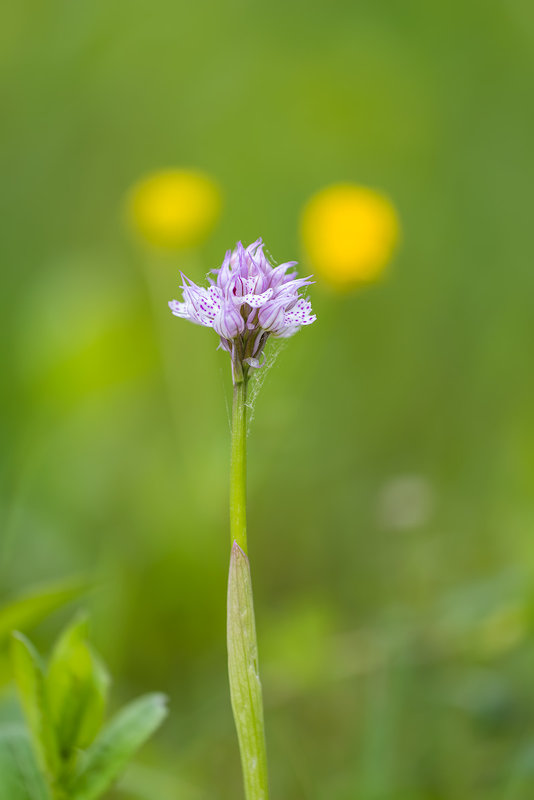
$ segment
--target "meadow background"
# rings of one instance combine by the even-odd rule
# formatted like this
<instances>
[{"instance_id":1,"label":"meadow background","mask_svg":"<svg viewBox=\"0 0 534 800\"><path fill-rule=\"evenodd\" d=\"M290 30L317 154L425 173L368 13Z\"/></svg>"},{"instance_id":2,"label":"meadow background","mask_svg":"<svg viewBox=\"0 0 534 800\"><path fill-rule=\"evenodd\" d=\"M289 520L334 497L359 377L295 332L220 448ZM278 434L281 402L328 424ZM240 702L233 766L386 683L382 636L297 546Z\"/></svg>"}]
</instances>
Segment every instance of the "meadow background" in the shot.
<instances>
[{"instance_id":1,"label":"meadow background","mask_svg":"<svg viewBox=\"0 0 534 800\"><path fill-rule=\"evenodd\" d=\"M301 208L313 192L335 181L354 181L378 188L394 199L402 224L402 247L380 282L342 294L319 281L310 292L319 319L284 348L257 396L249 443L249 526L273 797L289 800L527 800L534 793L534 560L533 271L534 12L528 0L426 2L422 0L225 2L21 0L3 6L0 25L2 338L0 586L3 600L43 583L84 575L96 584L77 604L91 611L94 642L114 676L114 705L150 689L170 694L171 717L140 755L113 796L117 800L227 800L241 796L241 776L226 681L225 602L228 554L227 503L229 364L212 333L174 319L165 304L176 295L180 268L199 281L233 244L263 236L276 260L303 259L298 230ZM124 222L124 200L131 185L150 170L173 166L200 168L219 182L225 203L213 234L196 250L161 254L137 241ZM44 652L74 608L59 610L30 632ZM19 713L10 683L3 683L0 718L15 719Z\"/></svg>"}]
</instances>

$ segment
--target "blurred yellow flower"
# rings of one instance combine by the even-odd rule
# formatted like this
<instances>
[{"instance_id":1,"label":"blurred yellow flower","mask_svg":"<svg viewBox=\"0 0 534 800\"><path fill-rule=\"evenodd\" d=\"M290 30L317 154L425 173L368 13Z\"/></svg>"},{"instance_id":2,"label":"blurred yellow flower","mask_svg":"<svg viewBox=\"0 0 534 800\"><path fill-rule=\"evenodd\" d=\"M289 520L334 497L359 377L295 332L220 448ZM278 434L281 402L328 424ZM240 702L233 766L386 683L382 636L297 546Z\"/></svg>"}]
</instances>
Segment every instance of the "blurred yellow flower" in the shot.
<instances>
[{"instance_id":1,"label":"blurred yellow flower","mask_svg":"<svg viewBox=\"0 0 534 800\"><path fill-rule=\"evenodd\" d=\"M199 171L180 169L168 169L152 173L138 181L132 188L128 197L128 214L129 220L136 232L151 244L161 248L173 249L194 246L203 240L213 228L220 214L221 202L221 195L219 187L211 177Z\"/></svg>"},{"instance_id":2,"label":"blurred yellow flower","mask_svg":"<svg viewBox=\"0 0 534 800\"><path fill-rule=\"evenodd\" d=\"M329 282L339 288L348 288L360 282L368 282L377 278L390 260L399 240L400 226L396 209L386 196L372 189L349 183L342 183L329 186L319 191L308 201L303 210L301 220L301 236L304 249L313 269Z\"/></svg>"}]
</instances>

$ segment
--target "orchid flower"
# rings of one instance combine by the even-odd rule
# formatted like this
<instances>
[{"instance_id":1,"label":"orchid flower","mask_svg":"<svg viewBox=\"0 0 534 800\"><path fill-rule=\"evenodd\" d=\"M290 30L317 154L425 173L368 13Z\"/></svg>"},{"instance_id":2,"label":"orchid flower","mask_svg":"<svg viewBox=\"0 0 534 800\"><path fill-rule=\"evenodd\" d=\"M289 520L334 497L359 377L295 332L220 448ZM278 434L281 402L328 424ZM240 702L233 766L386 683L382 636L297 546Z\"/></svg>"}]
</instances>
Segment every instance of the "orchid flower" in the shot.
<instances>
[{"instance_id":1,"label":"orchid flower","mask_svg":"<svg viewBox=\"0 0 534 800\"><path fill-rule=\"evenodd\" d=\"M263 363L262 356L268 337L285 338L290 337L302 327L313 323L316 319L309 301L301 295L302 289L312 283L309 277L298 279L293 269L297 262L287 262L277 266L272 265L265 254L261 238L245 248L240 241L233 251L228 250L220 268L212 270L208 278L210 284L208 288L201 287L182 274L183 301L171 300L168 305L174 315L203 326L213 328L220 337L220 347L230 353L232 358L234 381L238 382L248 370L260 368Z\"/></svg>"}]
</instances>

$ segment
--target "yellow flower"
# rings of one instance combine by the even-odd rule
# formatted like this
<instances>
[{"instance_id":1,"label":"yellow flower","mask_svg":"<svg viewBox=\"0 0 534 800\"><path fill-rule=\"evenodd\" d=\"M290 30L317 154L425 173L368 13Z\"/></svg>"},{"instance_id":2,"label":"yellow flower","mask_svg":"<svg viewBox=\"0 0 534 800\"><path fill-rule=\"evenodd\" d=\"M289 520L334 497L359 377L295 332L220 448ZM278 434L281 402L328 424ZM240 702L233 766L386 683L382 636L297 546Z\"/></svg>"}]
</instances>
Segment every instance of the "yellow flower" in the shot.
<instances>
[{"instance_id":1,"label":"yellow flower","mask_svg":"<svg viewBox=\"0 0 534 800\"><path fill-rule=\"evenodd\" d=\"M304 249L313 269L327 281L340 288L347 288L361 282L368 282L378 278L392 256L399 240L400 228L398 217L394 206L386 196L372 189L349 183L330 185L316 193L305 205L301 219L301 236Z\"/></svg>"},{"instance_id":2,"label":"yellow flower","mask_svg":"<svg viewBox=\"0 0 534 800\"><path fill-rule=\"evenodd\" d=\"M138 181L131 189L128 199L128 217L135 230L149 243L158 247L171 249L194 246L203 240L213 228L220 214L221 202L221 194L218 186L211 177L199 171L180 169L168 169L152 173Z\"/></svg>"}]
</instances>

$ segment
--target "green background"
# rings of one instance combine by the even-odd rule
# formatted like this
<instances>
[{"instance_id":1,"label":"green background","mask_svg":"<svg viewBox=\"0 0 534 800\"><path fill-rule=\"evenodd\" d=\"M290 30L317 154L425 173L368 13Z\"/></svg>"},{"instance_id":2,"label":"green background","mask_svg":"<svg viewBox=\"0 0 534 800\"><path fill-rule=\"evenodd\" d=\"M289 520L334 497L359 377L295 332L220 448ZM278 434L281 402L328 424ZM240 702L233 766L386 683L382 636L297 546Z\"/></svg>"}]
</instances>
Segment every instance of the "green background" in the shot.
<instances>
[{"instance_id":1,"label":"green background","mask_svg":"<svg viewBox=\"0 0 534 800\"><path fill-rule=\"evenodd\" d=\"M2 469L0 580L4 598L42 582L84 573L98 584L82 604L92 612L94 641L113 673L116 704L146 690L165 690L171 697L171 718L140 756L113 797L170 800L240 797L241 779L225 674L225 592L229 549L227 517L229 364L212 333L171 317L165 303L176 295L180 268L198 281L239 238L248 243L261 234L276 260L300 259L298 214L311 193L332 182L350 179L388 192L399 210L404 235L399 255L379 284L341 296L318 282L310 292L319 321L286 344L257 397L249 442L249 526L273 797L289 800L527 800L534 793L534 542L533 292L534 11L529 0L365 2L274 0L268 3L152 0L23 0L5 5L0 25L1 205ZM199 251L162 257L134 243L123 221L124 195L145 172L167 166L201 168L216 177L224 191L221 223ZM69 612L65 609L32 632L44 652ZM9 687L0 706L5 719L18 714Z\"/></svg>"}]
</instances>

